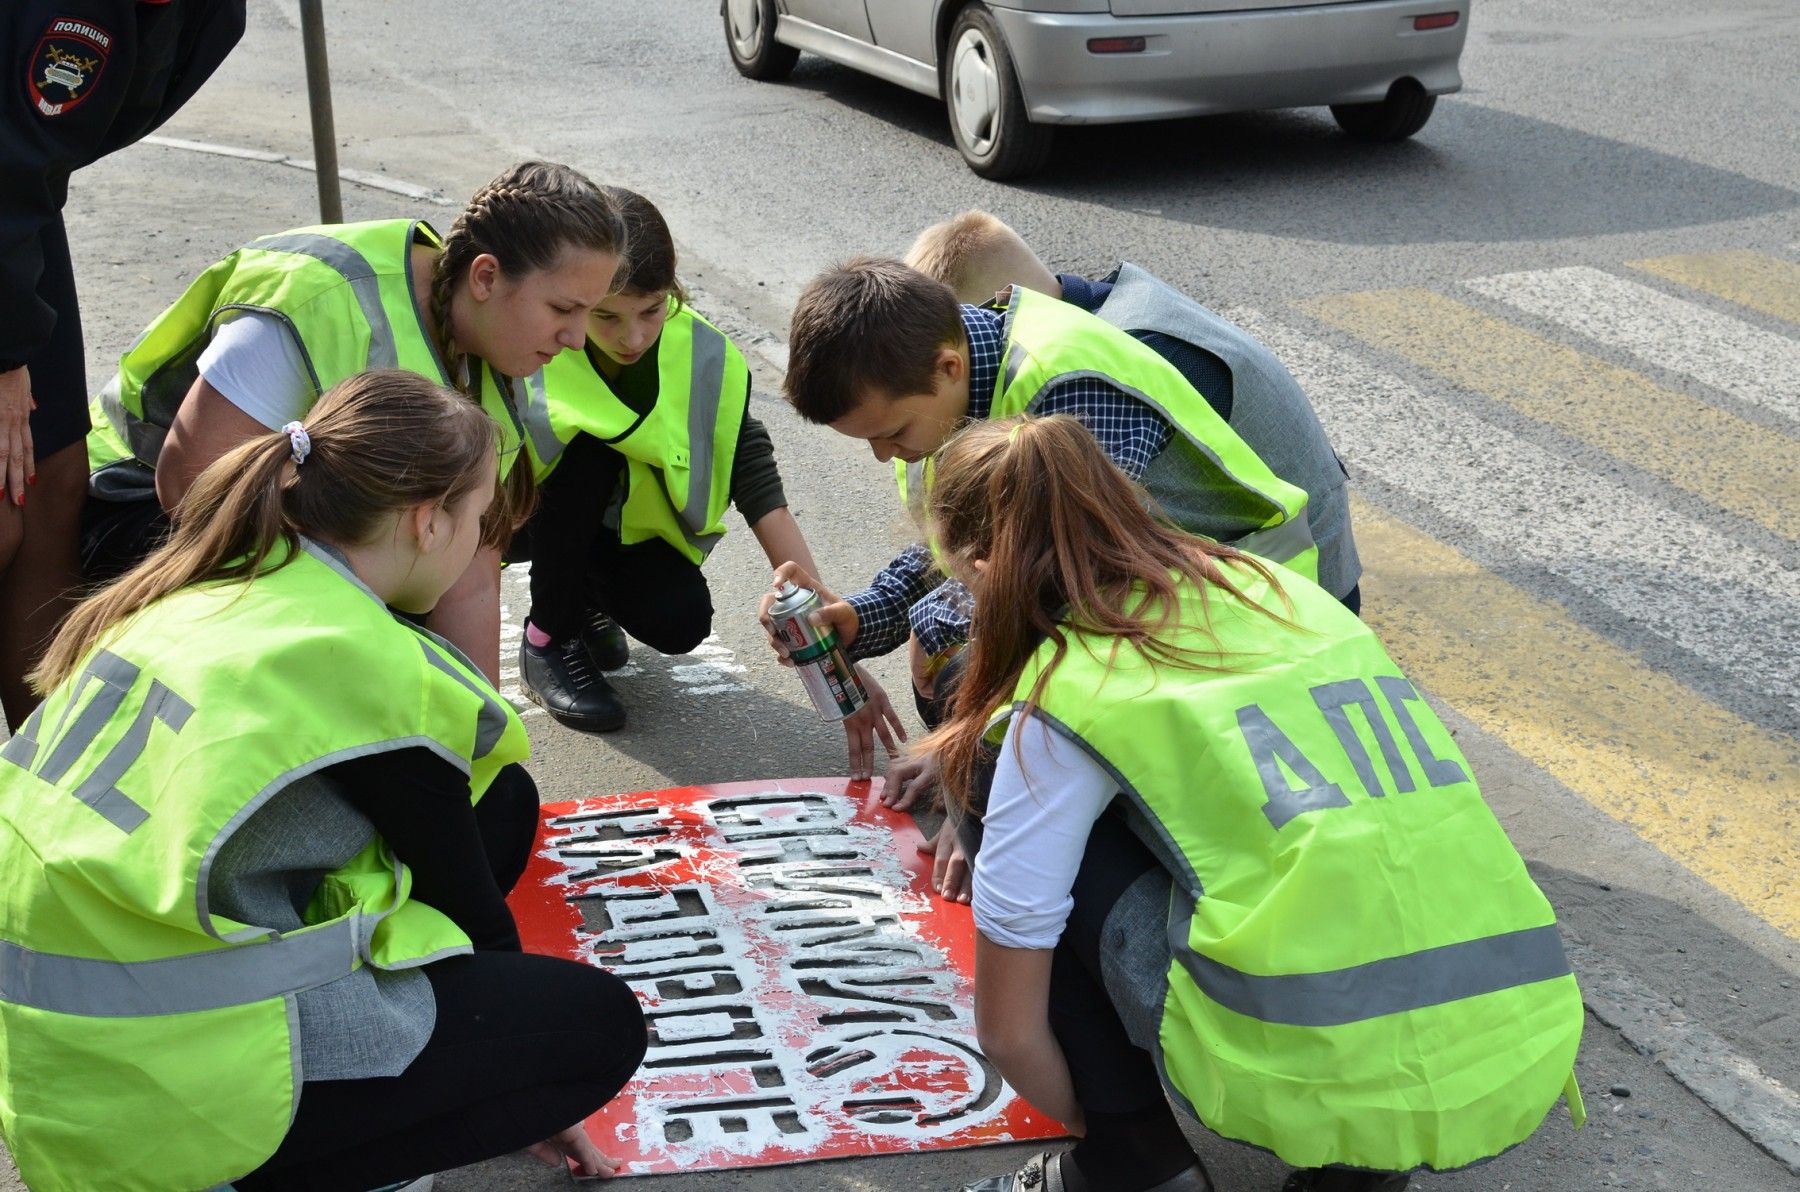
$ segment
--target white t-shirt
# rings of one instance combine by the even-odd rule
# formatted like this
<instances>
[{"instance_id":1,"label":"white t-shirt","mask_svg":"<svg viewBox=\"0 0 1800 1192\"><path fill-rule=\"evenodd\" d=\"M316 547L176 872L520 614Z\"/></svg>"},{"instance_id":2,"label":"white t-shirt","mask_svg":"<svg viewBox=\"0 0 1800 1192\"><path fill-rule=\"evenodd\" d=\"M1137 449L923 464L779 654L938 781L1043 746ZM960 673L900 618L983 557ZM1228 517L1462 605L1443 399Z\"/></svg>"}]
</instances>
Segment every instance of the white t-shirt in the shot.
<instances>
[{"instance_id":1,"label":"white t-shirt","mask_svg":"<svg viewBox=\"0 0 1800 1192\"><path fill-rule=\"evenodd\" d=\"M200 375L231 403L269 429L276 430L292 420L301 419L317 400L312 379L300 346L288 325L275 316L245 311L222 323L197 361Z\"/></svg>"},{"instance_id":2,"label":"white t-shirt","mask_svg":"<svg viewBox=\"0 0 1800 1192\"><path fill-rule=\"evenodd\" d=\"M1060 938L1073 905L1071 892L1093 825L1119 791L1117 781L1075 743L1037 718L1014 717L1009 726L990 792L980 849L974 866L972 908L977 928L992 942L1013 948L1050 949Z\"/></svg>"}]
</instances>

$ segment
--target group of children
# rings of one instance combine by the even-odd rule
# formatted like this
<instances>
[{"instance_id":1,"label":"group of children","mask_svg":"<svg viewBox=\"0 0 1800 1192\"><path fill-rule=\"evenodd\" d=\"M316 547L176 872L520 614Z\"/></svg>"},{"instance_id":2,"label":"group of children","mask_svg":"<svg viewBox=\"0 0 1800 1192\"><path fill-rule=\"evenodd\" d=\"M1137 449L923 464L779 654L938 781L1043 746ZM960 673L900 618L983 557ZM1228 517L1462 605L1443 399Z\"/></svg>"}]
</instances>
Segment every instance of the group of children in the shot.
<instances>
[{"instance_id":1,"label":"group of children","mask_svg":"<svg viewBox=\"0 0 1800 1192\"><path fill-rule=\"evenodd\" d=\"M768 431L748 412L750 370L734 345L688 304L668 227L648 199L549 163L521 163L480 190L446 235L408 219L301 229L257 239L210 268L138 338L95 403L82 559L100 587L65 622L30 678L43 701L0 751L0 853L11 876L0 921L0 1129L32 1188L375 1187L527 1146L585 1176L614 1172L579 1124L623 1087L645 1052L644 1020L628 987L599 968L522 953L506 903L538 826L521 721L497 692L502 559L531 560L522 685L560 723L595 733L622 728L627 709L604 675L626 663L629 636L665 654L692 650L714 616L702 568L735 504L777 572L821 592L819 612L857 659L908 647L916 706L931 733L887 770L890 803L941 793L956 825L939 838L943 893L973 901L979 1039L1008 1082L1081 1141L972 1189L1204 1190L1213 1186L1180 1127L1182 1116L1294 1163L1289 1192L1401 1189L1414 1169L1462 1167L1527 1138L1570 1083L1582 1009L1549 909L1494 819L1449 734L1364 626L1342 468L1293 378L1246 333L1132 265L1103 281L1055 275L999 220L974 212L927 230L904 261L860 257L813 280L793 312L785 395L802 418L868 442L920 522L920 541L847 599L829 592L784 494ZM905 734L892 702L864 670L870 703L846 724L854 773Z\"/></svg>"}]
</instances>

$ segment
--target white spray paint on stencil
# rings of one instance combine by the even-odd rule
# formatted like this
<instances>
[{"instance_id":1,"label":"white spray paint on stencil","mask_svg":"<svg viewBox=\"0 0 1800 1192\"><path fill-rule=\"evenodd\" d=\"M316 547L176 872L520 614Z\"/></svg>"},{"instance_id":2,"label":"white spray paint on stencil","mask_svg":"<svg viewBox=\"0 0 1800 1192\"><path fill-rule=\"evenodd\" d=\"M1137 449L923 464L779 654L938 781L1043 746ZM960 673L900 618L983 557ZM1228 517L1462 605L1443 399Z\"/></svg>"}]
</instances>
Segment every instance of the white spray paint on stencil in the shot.
<instances>
[{"instance_id":1,"label":"white spray paint on stencil","mask_svg":"<svg viewBox=\"0 0 1800 1192\"><path fill-rule=\"evenodd\" d=\"M713 1096L745 1101L743 1110L706 1110L692 1093L658 1089L656 1076L638 1084L632 1107L637 1144L686 1166L722 1155L753 1157L801 1148L836 1131L924 1144L984 1123L1005 1109L1012 1096L975 1049L969 983L906 915L929 909L930 898L914 893L889 831L854 819L855 804L837 797L775 787L755 795L713 801L703 822L677 827L670 808L651 807L559 824L544 853L565 867L561 880L604 894L608 928L593 955L640 991L655 1031L651 1058L663 1073L704 1073L724 1049L759 1053L756 1098L720 1083ZM620 875L680 859L685 879L659 892L609 883L606 869L589 867L607 855L626 862ZM721 890L751 890L748 909L720 903ZM782 1115L805 1128L801 1135L779 1128ZM739 987L714 995L722 977ZM750 1104L759 1097L782 1110ZM742 1075L749 1065L718 1072Z\"/></svg>"}]
</instances>

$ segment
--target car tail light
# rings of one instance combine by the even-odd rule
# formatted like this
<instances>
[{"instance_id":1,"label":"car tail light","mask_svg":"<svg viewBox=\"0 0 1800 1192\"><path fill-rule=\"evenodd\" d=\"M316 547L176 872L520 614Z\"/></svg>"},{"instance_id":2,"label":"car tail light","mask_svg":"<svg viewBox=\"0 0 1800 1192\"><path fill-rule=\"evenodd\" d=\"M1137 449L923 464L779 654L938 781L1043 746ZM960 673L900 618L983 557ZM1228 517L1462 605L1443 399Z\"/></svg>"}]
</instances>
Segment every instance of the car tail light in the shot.
<instances>
[{"instance_id":1,"label":"car tail light","mask_svg":"<svg viewBox=\"0 0 1800 1192\"><path fill-rule=\"evenodd\" d=\"M1111 38L1097 38L1088 40L1087 47L1091 53L1102 54L1143 52L1146 48L1146 37L1113 37Z\"/></svg>"},{"instance_id":2,"label":"car tail light","mask_svg":"<svg viewBox=\"0 0 1800 1192\"><path fill-rule=\"evenodd\" d=\"M1456 12L1448 12L1414 17L1413 26L1416 31L1423 31L1447 28L1453 27L1458 22L1460 14Z\"/></svg>"}]
</instances>

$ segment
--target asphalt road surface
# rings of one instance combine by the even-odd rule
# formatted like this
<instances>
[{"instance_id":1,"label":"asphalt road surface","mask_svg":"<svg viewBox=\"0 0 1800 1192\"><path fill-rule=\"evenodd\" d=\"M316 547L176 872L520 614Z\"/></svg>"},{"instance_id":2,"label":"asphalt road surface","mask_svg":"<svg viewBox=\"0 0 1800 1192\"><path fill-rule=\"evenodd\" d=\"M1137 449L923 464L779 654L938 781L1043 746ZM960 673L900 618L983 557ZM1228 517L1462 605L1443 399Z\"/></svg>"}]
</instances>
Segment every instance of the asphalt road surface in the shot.
<instances>
[{"instance_id":1,"label":"asphalt road surface","mask_svg":"<svg viewBox=\"0 0 1800 1192\"><path fill-rule=\"evenodd\" d=\"M699 308L732 333L757 365L756 413L774 433L791 503L831 583L854 589L909 538L886 473L860 445L797 423L777 397L787 311L807 276L855 251L898 253L927 222L979 205L1017 226L1055 268L1095 274L1135 261L1256 331L1305 384L1353 477L1367 617L1458 733L1492 803L1558 909L1592 1009L1580 1073L1594 1120L1578 1134L1558 1110L1528 1144L1481 1168L1416 1181L1418 1189L1774 1189L1794 1186L1800 1128L1800 547L1800 103L1792 85L1800 12L1784 0L1478 1L1463 66L1466 85L1412 142L1376 148L1347 141L1321 110L1062 132L1048 170L1022 185L991 184L964 169L938 104L809 56L786 84L753 84L731 70L712 0L475 3L340 0L327 13L343 167L434 198L347 183L351 219L418 213L446 225L460 199L514 158L548 156L650 195L670 219ZM266 158L311 156L293 6L255 0L245 43L164 137L79 175L69 207L95 386L139 328L200 269L248 237L314 221L310 173ZM625 732L589 739L528 714L546 799L701 782L843 772L842 736L813 719L798 685L768 657L751 612L768 572L749 533L734 532L709 564L718 633L690 658L659 658L640 646L620 683L633 717ZM1019 1147L658 1178L659 1189L950 1188L1018 1161ZM516 1157L440 1176L443 1190L555 1187L561 1178ZM1222 1191L1275 1187L1283 1169L1273 1159L1201 1142ZM517 575L508 584L510 652L526 605ZM899 657L877 668L893 693L905 693Z\"/></svg>"}]
</instances>

